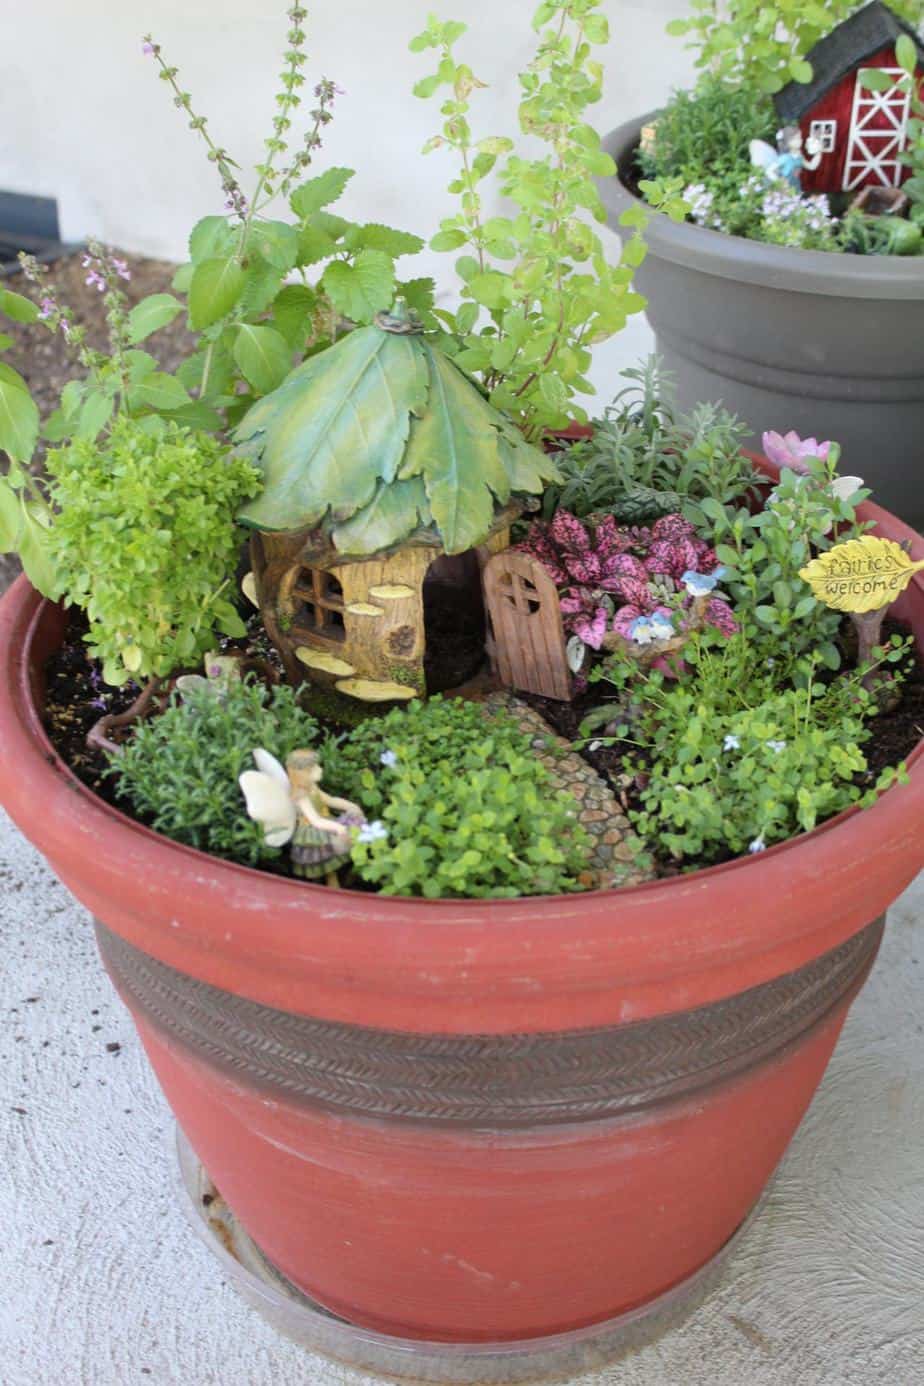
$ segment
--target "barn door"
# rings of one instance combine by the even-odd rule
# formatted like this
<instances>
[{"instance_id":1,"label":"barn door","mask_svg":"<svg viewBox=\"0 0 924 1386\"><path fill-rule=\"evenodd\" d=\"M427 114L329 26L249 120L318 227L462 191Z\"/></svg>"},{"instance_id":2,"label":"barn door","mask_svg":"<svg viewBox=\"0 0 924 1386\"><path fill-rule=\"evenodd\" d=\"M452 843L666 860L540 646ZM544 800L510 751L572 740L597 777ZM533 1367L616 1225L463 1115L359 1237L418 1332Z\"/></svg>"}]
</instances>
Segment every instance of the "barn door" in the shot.
<instances>
[{"instance_id":1,"label":"barn door","mask_svg":"<svg viewBox=\"0 0 924 1386\"><path fill-rule=\"evenodd\" d=\"M564 701L570 700L572 693L558 594L554 582L541 566L527 554L507 550L488 560L483 572L485 598L493 642L492 653L498 676L505 686Z\"/></svg>"},{"instance_id":2,"label":"barn door","mask_svg":"<svg viewBox=\"0 0 924 1386\"><path fill-rule=\"evenodd\" d=\"M901 184L905 167L900 157L905 146L910 109L910 91L902 89L903 72L899 67L889 66L880 69L894 78L893 86L882 92L872 91L863 86L862 79L865 69L858 70L855 81L853 105L844 177L844 191L850 191L869 186L897 187Z\"/></svg>"}]
</instances>

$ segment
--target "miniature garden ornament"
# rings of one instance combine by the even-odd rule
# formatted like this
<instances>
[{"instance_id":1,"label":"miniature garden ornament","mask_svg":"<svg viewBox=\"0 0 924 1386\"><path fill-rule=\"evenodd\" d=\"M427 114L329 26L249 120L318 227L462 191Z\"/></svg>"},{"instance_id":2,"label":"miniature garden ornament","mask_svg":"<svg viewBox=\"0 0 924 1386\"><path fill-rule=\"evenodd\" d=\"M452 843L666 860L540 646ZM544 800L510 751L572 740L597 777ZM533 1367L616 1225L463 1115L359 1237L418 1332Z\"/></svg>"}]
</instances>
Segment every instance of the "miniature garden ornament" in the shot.
<instances>
[{"instance_id":1,"label":"miniature garden ornament","mask_svg":"<svg viewBox=\"0 0 924 1386\"><path fill-rule=\"evenodd\" d=\"M204 658L205 675L197 674L180 675L175 681L175 687L182 697L192 691L206 690L211 696L222 698L229 681L239 681L242 676L242 659L237 655L222 655L216 652L210 652Z\"/></svg>"},{"instance_id":2,"label":"miniature garden ornament","mask_svg":"<svg viewBox=\"0 0 924 1386\"><path fill-rule=\"evenodd\" d=\"M289 844L294 874L307 879L326 878L328 885L337 885L336 872L349 861L353 838L352 828L365 826L364 815L357 805L347 800L329 795L319 787L323 773L317 753L310 750L295 750L288 756L285 767L262 747L252 752L257 769L243 772L239 778L249 816L263 826L267 845L277 847ZM332 809L340 814L340 818L332 818L324 811Z\"/></svg>"},{"instance_id":3,"label":"miniature garden ornament","mask_svg":"<svg viewBox=\"0 0 924 1386\"><path fill-rule=\"evenodd\" d=\"M381 702L423 693L426 638L423 585L431 564L443 554L494 553L508 546L510 523L558 472L552 459L525 441L519 430L487 401L475 384L423 334L420 325L401 304L309 359L247 413L235 434L239 452L261 467L265 485L259 497L240 512L240 521L255 532L252 548L257 595L267 632L281 653L292 682L308 676L356 699Z\"/></svg>"},{"instance_id":4,"label":"miniature garden ornament","mask_svg":"<svg viewBox=\"0 0 924 1386\"><path fill-rule=\"evenodd\" d=\"M899 543L871 535L865 535L838 545L813 559L800 573L818 600L835 610L848 613L858 633L858 666L870 663L873 651L879 643L882 622L890 606L905 589L915 573L924 570L924 559L914 563ZM869 672L862 681L869 686L871 676Z\"/></svg>"},{"instance_id":5,"label":"miniature garden ornament","mask_svg":"<svg viewBox=\"0 0 924 1386\"><path fill-rule=\"evenodd\" d=\"M912 70L924 55L924 44L915 29L879 0L857 9L817 43L806 55L811 81L793 80L774 96L776 111L788 130L799 130L812 159L804 159L794 148L789 178L805 193L856 192L866 187L899 187L912 173L905 156L913 131L911 105L906 87L903 56L910 53ZM866 80L870 68L883 71L883 82L873 91Z\"/></svg>"},{"instance_id":6,"label":"miniature garden ornament","mask_svg":"<svg viewBox=\"0 0 924 1386\"><path fill-rule=\"evenodd\" d=\"M796 191L801 190L801 175L803 168L813 170L818 167L822 157L821 145L815 137L805 140L799 127L790 125L777 132L777 149L764 141L752 140L749 147L752 166L761 170L769 180L786 182Z\"/></svg>"}]
</instances>

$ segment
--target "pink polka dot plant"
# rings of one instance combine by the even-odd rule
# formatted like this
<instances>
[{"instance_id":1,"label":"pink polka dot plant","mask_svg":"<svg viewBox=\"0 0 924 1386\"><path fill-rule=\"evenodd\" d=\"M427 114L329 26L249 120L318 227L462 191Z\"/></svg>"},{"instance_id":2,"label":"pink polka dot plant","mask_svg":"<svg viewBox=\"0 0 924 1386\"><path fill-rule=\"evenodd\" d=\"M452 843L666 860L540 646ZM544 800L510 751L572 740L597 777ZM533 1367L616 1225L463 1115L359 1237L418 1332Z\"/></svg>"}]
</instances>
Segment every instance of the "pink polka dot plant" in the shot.
<instances>
[{"instance_id":1,"label":"pink polka dot plant","mask_svg":"<svg viewBox=\"0 0 924 1386\"><path fill-rule=\"evenodd\" d=\"M594 650L618 648L621 644L643 645L675 639L694 625L706 624L729 636L739 628L727 600L712 594L722 574L714 552L679 513L659 518L650 528L620 527L612 514L582 521L567 510L559 510L550 522L535 521L518 549L539 561L558 586L565 633Z\"/></svg>"}]
</instances>

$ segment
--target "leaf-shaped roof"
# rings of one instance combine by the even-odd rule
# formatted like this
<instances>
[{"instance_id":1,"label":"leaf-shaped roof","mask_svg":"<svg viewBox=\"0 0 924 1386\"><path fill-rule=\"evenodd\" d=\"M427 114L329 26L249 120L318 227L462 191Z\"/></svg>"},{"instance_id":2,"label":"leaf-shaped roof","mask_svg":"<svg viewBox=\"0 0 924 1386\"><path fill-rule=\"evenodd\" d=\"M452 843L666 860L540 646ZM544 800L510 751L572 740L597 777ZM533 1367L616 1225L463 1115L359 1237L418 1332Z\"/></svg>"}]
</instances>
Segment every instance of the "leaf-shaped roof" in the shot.
<instances>
[{"instance_id":1,"label":"leaf-shaped roof","mask_svg":"<svg viewBox=\"0 0 924 1386\"><path fill-rule=\"evenodd\" d=\"M446 553L458 553L477 545L488 535L498 510L515 494L537 493L558 474L550 457L528 443L452 361L400 319L386 318L383 323L357 329L292 372L279 388L253 405L234 434L238 449L263 469L264 491L239 515L242 523L267 532L323 528L339 552L362 557L395 546L420 529L436 529Z\"/></svg>"}]
</instances>

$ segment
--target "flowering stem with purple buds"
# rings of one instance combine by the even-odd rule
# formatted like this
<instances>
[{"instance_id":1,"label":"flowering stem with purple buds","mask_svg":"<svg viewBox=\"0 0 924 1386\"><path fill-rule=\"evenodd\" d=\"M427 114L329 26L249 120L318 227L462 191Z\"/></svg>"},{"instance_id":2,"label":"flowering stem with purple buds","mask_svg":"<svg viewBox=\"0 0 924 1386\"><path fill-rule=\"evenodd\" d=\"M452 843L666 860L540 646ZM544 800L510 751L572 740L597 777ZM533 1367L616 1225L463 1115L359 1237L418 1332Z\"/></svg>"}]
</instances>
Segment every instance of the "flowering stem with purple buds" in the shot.
<instances>
[{"instance_id":1,"label":"flowering stem with purple buds","mask_svg":"<svg viewBox=\"0 0 924 1386\"><path fill-rule=\"evenodd\" d=\"M189 127L199 133L207 146L209 161L215 164L221 177L222 188L230 205L242 219L246 211L246 200L233 170L236 166L226 151L215 144L208 131L206 118L195 114L191 102L191 94L182 90L177 81L178 69L167 64L162 55L161 46L148 34L143 41L143 53L154 57L160 68L159 78L168 83L174 93L174 104L186 111L189 117Z\"/></svg>"}]
</instances>

